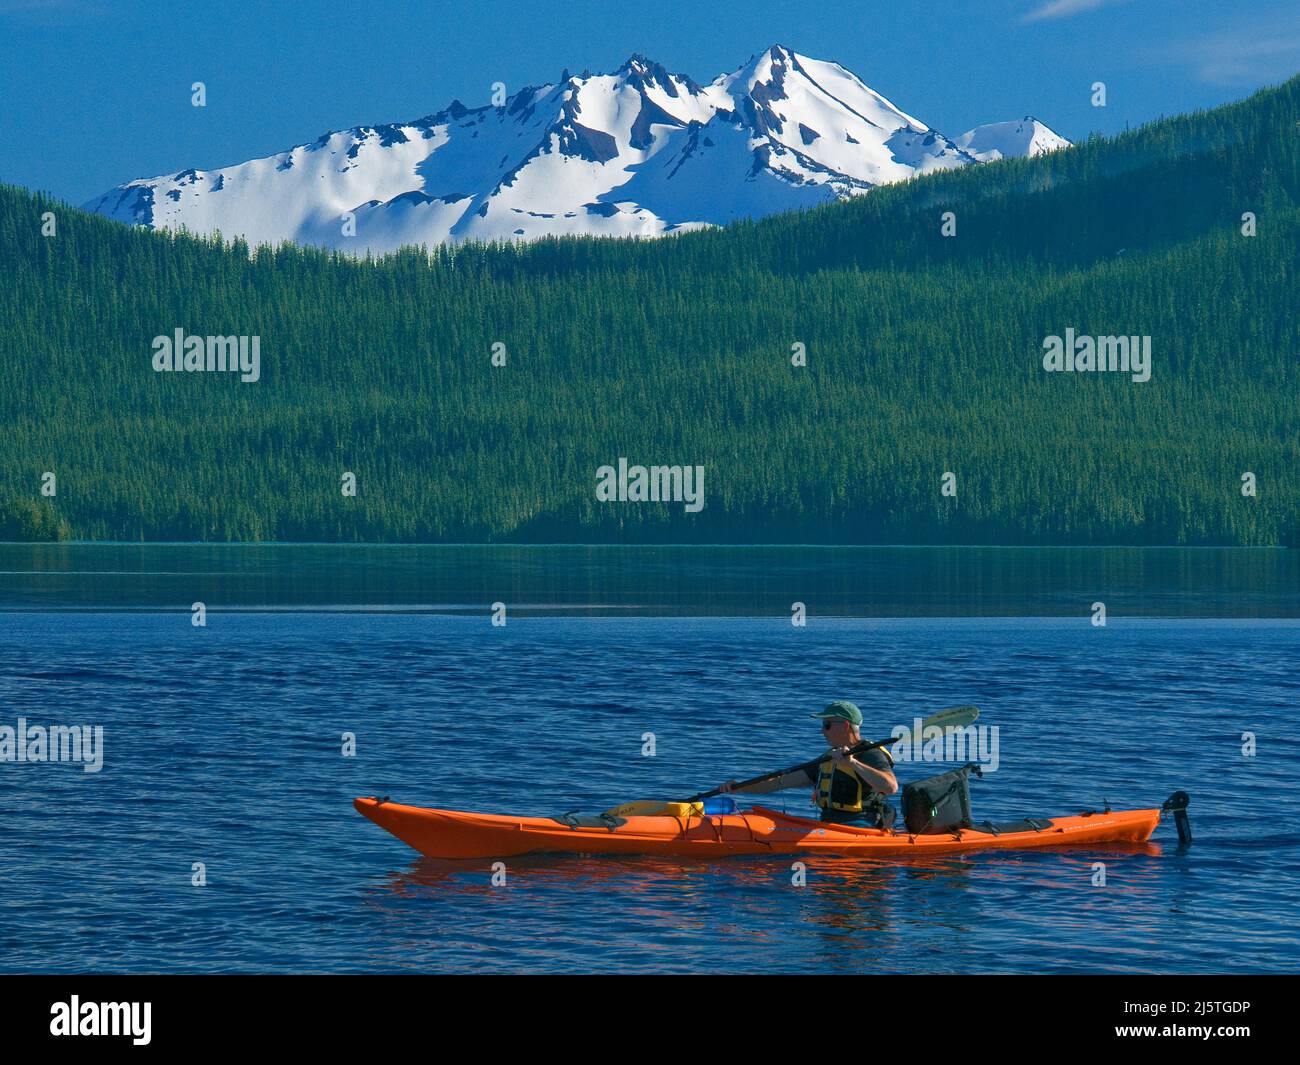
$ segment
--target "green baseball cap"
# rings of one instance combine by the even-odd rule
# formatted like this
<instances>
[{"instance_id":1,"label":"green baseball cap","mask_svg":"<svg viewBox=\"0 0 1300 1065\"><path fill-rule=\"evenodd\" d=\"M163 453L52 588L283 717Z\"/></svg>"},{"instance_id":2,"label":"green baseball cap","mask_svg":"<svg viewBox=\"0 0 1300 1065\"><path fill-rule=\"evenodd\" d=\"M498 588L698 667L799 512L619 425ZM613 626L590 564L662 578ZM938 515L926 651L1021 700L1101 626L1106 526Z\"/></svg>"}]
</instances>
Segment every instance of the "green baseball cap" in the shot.
<instances>
[{"instance_id":1,"label":"green baseball cap","mask_svg":"<svg viewBox=\"0 0 1300 1065\"><path fill-rule=\"evenodd\" d=\"M861 726L863 719L860 710L853 702L845 700L837 700L830 703L823 712L811 714L812 718L845 720L856 726Z\"/></svg>"}]
</instances>

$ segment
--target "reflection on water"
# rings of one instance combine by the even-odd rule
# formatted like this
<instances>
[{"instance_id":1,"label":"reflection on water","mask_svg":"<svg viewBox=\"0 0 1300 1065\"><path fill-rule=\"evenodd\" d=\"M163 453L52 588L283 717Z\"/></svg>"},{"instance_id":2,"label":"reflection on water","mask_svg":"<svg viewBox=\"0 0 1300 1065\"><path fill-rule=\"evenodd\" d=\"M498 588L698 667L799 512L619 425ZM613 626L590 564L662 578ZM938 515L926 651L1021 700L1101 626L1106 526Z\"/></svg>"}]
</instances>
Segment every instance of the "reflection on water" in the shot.
<instances>
[{"instance_id":1,"label":"reflection on water","mask_svg":"<svg viewBox=\"0 0 1300 1065\"><path fill-rule=\"evenodd\" d=\"M1300 551L1276 549L889 547L557 546L0 544L0 609L186 610L197 600L212 610L483 613L492 602L505 602L515 616L555 613L584 616L789 616L792 602L804 602L811 617L1010 616L1088 616L1099 597L1113 616L1216 617L1300 617Z\"/></svg>"},{"instance_id":2,"label":"reflection on water","mask_svg":"<svg viewBox=\"0 0 1300 1065\"><path fill-rule=\"evenodd\" d=\"M1095 845L1088 848L918 857L891 861L829 856L736 857L705 862L653 857L558 855L526 855L504 861L505 883L492 884L492 861L448 861L420 858L386 876L368 891L368 904L402 923L414 911L432 917L445 906L472 900L478 912L472 933L480 943L510 943L526 912L563 926L576 921L644 949L635 965L646 971L676 970L668 942L712 942L709 937L746 940L745 960L719 959L726 971L864 971L864 951L873 958L866 967L883 972L916 971L915 958L890 958L886 947L936 954L932 968L962 969L953 959L968 956L970 944L993 939L1018 909L1034 943L1065 953L1124 908L1126 934L1137 938L1139 954L1157 945L1158 923L1141 915L1164 909L1167 875L1154 860L1171 851L1156 842ZM431 940L406 945L421 954L466 948L465 941L430 918ZM1134 945L1093 942L1089 950L1110 957L1112 967L1125 968ZM479 964L509 971L526 971L529 946L517 943L514 965L480 959ZM779 926L792 922L801 929L796 955L774 958L764 950L789 952L794 948ZM1099 863L1103 863L1111 891L1093 885ZM794 862L802 862L804 883L796 886ZM1013 968L991 964L990 972Z\"/></svg>"}]
</instances>

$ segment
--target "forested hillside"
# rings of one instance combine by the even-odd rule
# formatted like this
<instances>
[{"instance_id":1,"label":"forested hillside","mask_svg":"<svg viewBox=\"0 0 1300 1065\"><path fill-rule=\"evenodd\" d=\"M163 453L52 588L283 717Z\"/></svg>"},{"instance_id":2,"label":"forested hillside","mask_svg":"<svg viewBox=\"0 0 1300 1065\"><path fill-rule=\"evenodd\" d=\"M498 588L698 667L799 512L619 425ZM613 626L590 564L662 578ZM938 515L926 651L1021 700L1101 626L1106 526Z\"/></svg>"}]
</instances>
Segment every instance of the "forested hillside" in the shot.
<instances>
[{"instance_id":1,"label":"forested hillside","mask_svg":"<svg viewBox=\"0 0 1300 1065\"><path fill-rule=\"evenodd\" d=\"M1049 155L941 173L812 211L650 242L580 239L404 252L373 263L288 246L272 251L129 228L12 187L0 187L0 537L151 540L598 541L1294 544L1300 504L1300 78L1235 105L1169 120ZM1081 334L1151 336L1151 380L1139 384L1123 373L1044 373L1043 338L1070 328ZM260 336L261 380L245 384L233 373L155 373L151 340L180 328L188 334ZM628 462L705 466L705 507L597 500L597 467ZM356 496L340 492L344 473L356 474ZM1245 472L1256 475L1257 496L1242 495ZM44 473L55 473L55 495L41 496ZM955 474L955 495L940 494L944 473ZM1257 235L1242 234L1244 213L1255 214ZM941 235L945 211L955 216L955 236ZM807 366L791 365L795 344L806 349ZM54 213L55 234L42 234L43 213Z\"/></svg>"}]
</instances>

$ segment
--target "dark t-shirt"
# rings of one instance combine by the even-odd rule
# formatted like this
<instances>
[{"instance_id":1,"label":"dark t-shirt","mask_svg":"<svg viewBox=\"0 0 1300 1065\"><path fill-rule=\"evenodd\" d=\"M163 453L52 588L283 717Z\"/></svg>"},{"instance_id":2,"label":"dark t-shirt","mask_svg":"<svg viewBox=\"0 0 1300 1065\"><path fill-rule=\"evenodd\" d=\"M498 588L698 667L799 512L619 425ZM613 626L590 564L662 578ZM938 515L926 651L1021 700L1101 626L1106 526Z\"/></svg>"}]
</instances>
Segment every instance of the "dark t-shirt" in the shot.
<instances>
[{"instance_id":1,"label":"dark t-shirt","mask_svg":"<svg viewBox=\"0 0 1300 1065\"><path fill-rule=\"evenodd\" d=\"M855 781L856 775L849 769L833 774L831 785L832 789L831 798L833 802L851 803L857 796ZM824 808L821 813L822 820L843 823L857 822L874 823L877 819L875 813L868 808L859 813ZM892 769L892 764L886 754L877 747L855 757L871 768L888 771ZM864 806L868 806L870 796L874 795L883 804L883 797L866 782L862 781ZM820 770L815 767L804 771L811 785L816 786Z\"/></svg>"}]
</instances>

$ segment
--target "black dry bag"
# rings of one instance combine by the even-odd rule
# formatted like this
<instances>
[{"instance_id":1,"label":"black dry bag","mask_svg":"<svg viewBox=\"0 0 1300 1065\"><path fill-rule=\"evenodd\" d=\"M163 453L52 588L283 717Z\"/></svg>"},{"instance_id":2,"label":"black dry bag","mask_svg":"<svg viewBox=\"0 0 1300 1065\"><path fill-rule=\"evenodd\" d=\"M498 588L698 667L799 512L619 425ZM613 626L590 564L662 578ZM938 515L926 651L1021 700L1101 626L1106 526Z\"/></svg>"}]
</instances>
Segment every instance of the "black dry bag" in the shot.
<instances>
[{"instance_id":1,"label":"black dry bag","mask_svg":"<svg viewBox=\"0 0 1300 1065\"><path fill-rule=\"evenodd\" d=\"M972 826L968 778L972 770L978 775L982 775L980 769L972 762L957 770L904 785L901 800L904 821L908 832L915 835L948 833Z\"/></svg>"}]
</instances>

